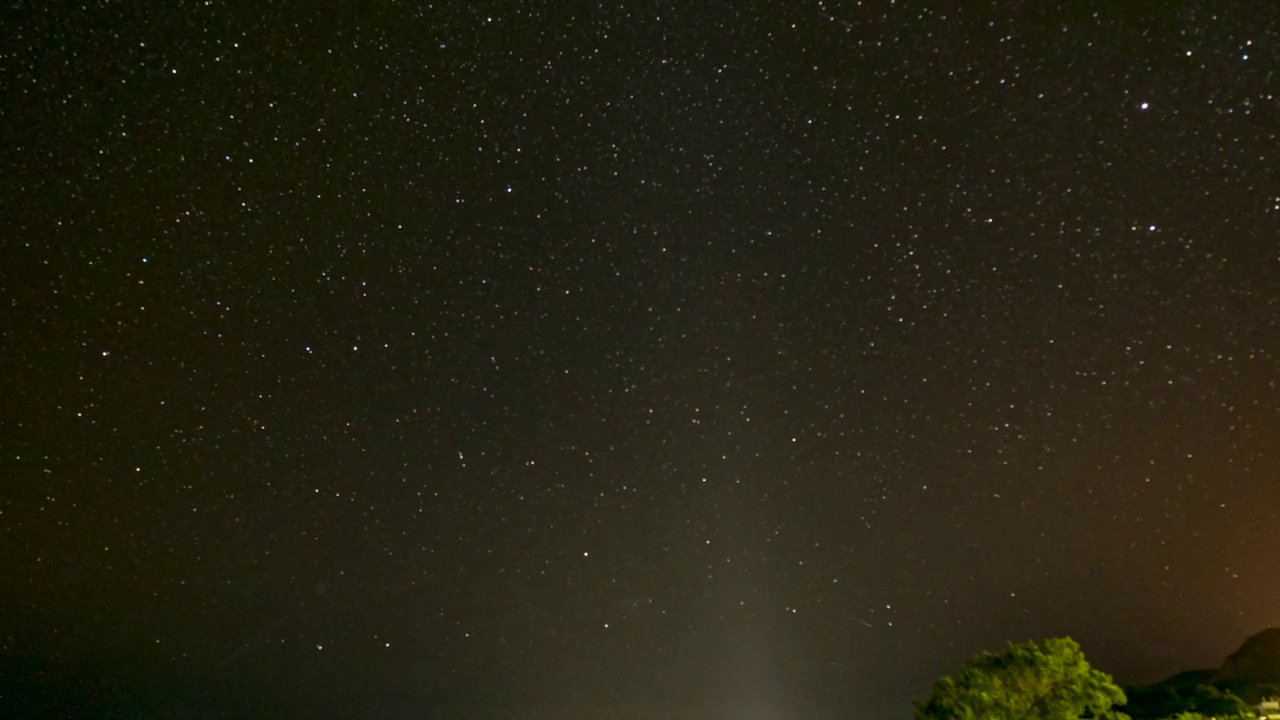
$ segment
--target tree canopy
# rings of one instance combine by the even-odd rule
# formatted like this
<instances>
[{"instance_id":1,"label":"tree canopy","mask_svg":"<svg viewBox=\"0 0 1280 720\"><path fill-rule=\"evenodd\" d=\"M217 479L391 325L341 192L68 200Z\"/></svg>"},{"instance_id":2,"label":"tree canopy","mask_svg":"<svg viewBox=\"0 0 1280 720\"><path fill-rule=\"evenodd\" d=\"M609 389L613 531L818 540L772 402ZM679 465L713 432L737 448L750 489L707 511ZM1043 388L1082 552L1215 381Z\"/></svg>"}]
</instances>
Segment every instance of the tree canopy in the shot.
<instances>
[{"instance_id":1,"label":"tree canopy","mask_svg":"<svg viewBox=\"0 0 1280 720\"><path fill-rule=\"evenodd\" d=\"M1177 676L1164 683L1148 686L1133 687L1126 690L1127 701L1124 711L1136 720L1158 720L1164 718L1173 718L1181 720L1198 717L1215 718L1256 717L1251 706L1258 703L1249 703L1233 693L1206 682L1180 683ZM1259 686L1250 686L1249 689L1261 692Z\"/></svg>"},{"instance_id":2,"label":"tree canopy","mask_svg":"<svg viewBox=\"0 0 1280 720\"><path fill-rule=\"evenodd\" d=\"M969 660L958 673L936 681L927 700L916 705L916 720L1076 720L1081 717L1125 718L1111 708L1125 703L1125 695L1108 674L1095 669L1087 662L1079 645L1069 637L1011 645L999 654L984 653Z\"/></svg>"}]
</instances>

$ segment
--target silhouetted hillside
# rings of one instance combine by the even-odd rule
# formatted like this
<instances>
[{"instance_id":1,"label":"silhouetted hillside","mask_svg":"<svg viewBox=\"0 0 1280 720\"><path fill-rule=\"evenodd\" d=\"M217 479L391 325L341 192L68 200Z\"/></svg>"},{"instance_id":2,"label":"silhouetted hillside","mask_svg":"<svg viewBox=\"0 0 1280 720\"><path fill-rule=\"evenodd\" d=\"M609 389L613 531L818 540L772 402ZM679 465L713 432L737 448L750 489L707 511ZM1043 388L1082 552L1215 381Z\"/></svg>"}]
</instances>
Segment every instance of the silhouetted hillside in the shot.
<instances>
[{"instance_id":1,"label":"silhouetted hillside","mask_svg":"<svg viewBox=\"0 0 1280 720\"><path fill-rule=\"evenodd\" d=\"M1246 681L1250 684L1259 684L1280 685L1280 628L1269 628L1248 638L1238 650L1227 657L1214 677L1214 682L1231 682Z\"/></svg>"},{"instance_id":2,"label":"silhouetted hillside","mask_svg":"<svg viewBox=\"0 0 1280 720\"><path fill-rule=\"evenodd\" d=\"M1198 712L1207 716L1236 715L1245 706L1254 706L1265 697L1280 696L1280 629L1269 628L1250 637L1216 669L1184 671L1153 685L1126 687L1128 703L1123 710L1135 720L1154 720L1171 717L1182 712Z\"/></svg>"}]
</instances>

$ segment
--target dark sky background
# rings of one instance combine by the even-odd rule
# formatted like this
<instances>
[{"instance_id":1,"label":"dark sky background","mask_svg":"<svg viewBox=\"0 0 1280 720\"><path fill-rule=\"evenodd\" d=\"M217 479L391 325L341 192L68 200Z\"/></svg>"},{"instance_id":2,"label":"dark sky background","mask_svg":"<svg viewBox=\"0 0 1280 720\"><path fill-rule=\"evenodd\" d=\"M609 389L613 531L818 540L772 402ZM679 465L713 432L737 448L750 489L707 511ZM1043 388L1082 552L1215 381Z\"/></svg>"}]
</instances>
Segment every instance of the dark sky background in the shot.
<instances>
[{"instance_id":1,"label":"dark sky background","mask_svg":"<svg viewBox=\"0 0 1280 720\"><path fill-rule=\"evenodd\" d=\"M0 221L4 229L0 640L6 717L906 719L931 682L979 651L1030 638L1071 634L1095 665L1129 683L1217 664L1249 634L1280 622L1280 6L1275 3L981 3L644 1L637 2L233 3L10 3L0 21Z\"/></svg>"}]
</instances>

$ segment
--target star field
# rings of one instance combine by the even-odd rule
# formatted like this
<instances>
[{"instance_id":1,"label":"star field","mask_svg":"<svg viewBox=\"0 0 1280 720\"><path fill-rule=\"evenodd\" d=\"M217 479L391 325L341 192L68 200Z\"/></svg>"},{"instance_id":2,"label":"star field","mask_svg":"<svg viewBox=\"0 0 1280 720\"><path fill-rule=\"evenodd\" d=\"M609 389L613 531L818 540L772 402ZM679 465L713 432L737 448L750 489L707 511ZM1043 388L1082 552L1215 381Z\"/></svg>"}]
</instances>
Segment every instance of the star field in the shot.
<instances>
[{"instance_id":1,"label":"star field","mask_svg":"<svg viewBox=\"0 0 1280 720\"><path fill-rule=\"evenodd\" d=\"M1131 683L1216 664L1247 635L1279 622L1280 533L1280 9L1264 3L945 4L895 1L754 3L525 3L497 2L334 6L205 2L181 8L16 4L0 41L0 219L7 230L3 268L0 548L8 590L0 595L0 715L102 718L901 718L967 656L1029 638L1071 634L1097 667Z\"/></svg>"}]
</instances>

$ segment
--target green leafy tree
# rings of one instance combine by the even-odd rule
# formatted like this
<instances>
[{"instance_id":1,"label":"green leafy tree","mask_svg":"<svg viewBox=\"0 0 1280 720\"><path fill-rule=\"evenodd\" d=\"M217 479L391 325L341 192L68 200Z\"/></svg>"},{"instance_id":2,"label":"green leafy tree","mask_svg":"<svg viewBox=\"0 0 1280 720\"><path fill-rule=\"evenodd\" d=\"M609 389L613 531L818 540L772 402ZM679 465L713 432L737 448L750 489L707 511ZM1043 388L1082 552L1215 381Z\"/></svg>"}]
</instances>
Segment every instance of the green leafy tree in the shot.
<instances>
[{"instance_id":1,"label":"green leafy tree","mask_svg":"<svg viewBox=\"0 0 1280 720\"><path fill-rule=\"evenodd\" d=\"M1127 687L1125 691L1127 701L1124 711L1136 720L1155 720L1174 717L1180 713L1189 711L1193 708L1190 699L1179 694L1178 689L1167 684L1156 684L1158 685Z\"/></svg>"},{"instance_id":2,"label":"green leafy tree","mask_svg":"<svg viewBox=\"0 0 1280 720\"><path fill-rule=\"evenodd\" d=\"M1125 703L1125 695L1108 675L1091 667L1077 643L1069 638L1051 638L1039 643L1012 644L999 654L984 653L967 661L959 673L936 681L928 700L916 705L915 720L1076 720L1084 716L1103 720L1128 718L1112 708Z\"/></svg>"},{"instance_id":3,"label":"green leafy tree","mask_svg":"<svg viewBox=\"0 0 1280 720\"><path fill-rule=\"evenodd\" d=\"M1229 692L1223 692L1213 686L1201 685L1195 689L1192 699L1194 710L1203 716L1222 718L1246 716L1251 709L1245 702L1235 695Z\"/></svg>"},{"instance_id":4,"label":"green leafy tree","mask_svg":"<svg viewBox=\"0 0 1280 720\"><path fill-rule=\"evenodd\" d=\"M1213 683L1220 689L1239 697L1246 705L1255 706L1267 698L1280 697L1280 687L1272 684L1258 683L1247 680L1228 680Z\"/></svg>"}]
</instances>

